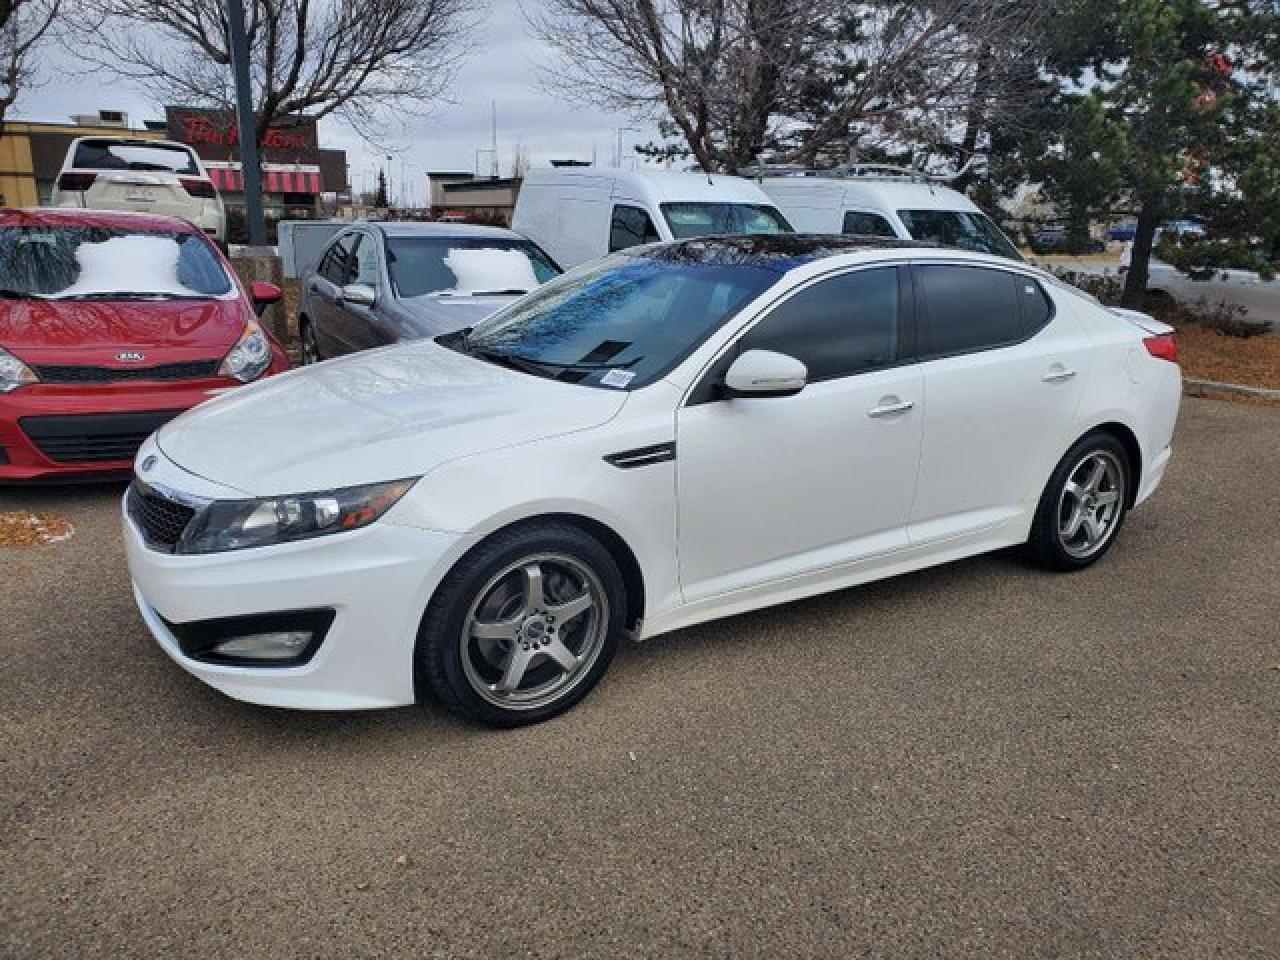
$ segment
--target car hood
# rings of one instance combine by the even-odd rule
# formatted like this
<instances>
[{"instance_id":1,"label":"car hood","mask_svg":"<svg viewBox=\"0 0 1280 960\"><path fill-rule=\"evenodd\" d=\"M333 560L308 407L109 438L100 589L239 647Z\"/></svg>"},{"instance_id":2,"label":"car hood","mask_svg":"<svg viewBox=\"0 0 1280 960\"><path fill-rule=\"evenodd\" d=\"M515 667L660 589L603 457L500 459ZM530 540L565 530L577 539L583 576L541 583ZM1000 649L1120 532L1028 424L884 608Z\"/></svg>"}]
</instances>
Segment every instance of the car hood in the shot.
<instances>
[{"instance_id":1,"label":"car hood","mask_svg":"<svg viewBox=\"0 0 1280 960\"><path fill-rule=\"evenodd\" d=\"M436 336L473 326L519 297L513 296L495 297L416 297L399 300L399 304L411 316L414 326L425 336Z\"/></svg>"},{"instance_id":2,"label":"car hood","mask_svg":"<svg viewBox=\"0 0 1280 960\"><path fill-rule=\"evenodd\" d=\"M208 359L225 355L244 331L248 311L240 300L100 302L21 300L0 302L0 345L26 362L36 364L55 363L59 364L118 365L117 354L122 352L141 353L146 364Z\"/></svg>"},{"instance_id":3,"label":"car hood","mask_svg":"<svg viewBox=\"0 0 1280 960\"><path fill-rule=\"evenodd\" d=\"M481 452L593 427L613 418L626 399L625 392L569 384L514 371L457 353L428 340L363 352L297 370L228 393L170 422L155 436L160 449L179 466L206 479L256 495L315 491L426 474L441 463Z\"/></svg>"}]
</instances>

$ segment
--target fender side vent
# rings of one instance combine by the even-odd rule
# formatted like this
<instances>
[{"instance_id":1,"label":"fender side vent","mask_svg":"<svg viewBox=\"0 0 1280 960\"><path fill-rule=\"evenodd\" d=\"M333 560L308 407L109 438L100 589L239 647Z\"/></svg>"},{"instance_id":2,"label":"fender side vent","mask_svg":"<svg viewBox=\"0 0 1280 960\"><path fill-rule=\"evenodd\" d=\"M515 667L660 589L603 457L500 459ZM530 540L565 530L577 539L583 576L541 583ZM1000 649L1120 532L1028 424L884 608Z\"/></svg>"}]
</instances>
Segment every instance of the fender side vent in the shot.
<instances>
[{"instance_id":1,"label":"fender side vent","mask_svg":"<svg viewBox=\"0 0 1280 960\"><path fill-rule=\"evenodd\" d=\"M636 468L673 460L676 458L676 446L674 441L623 451L607 455L602 459L614 466L623 469Z\"/></svg>"}]
</instances>

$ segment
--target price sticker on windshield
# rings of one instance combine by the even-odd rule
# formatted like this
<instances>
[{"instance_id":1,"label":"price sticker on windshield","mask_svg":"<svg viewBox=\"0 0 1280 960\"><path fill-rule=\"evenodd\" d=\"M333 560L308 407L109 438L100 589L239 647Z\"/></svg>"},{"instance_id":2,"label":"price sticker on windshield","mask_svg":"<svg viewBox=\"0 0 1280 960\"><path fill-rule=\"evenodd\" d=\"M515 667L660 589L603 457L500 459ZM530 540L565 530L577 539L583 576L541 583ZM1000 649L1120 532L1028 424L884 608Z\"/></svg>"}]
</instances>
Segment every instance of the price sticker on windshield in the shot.
<instances>
[{"instance_id":1,"label":"price sticker on windshield","mask_svg":"<svg viewBox=\"0 0 1280 960\"><path fill-rule=\"evenodd\" d=\"M635 372L618 369L611 369L602 375L600 379L601 385L619 388L625 388L635 376Z\"/></svg>"}]
</instances>

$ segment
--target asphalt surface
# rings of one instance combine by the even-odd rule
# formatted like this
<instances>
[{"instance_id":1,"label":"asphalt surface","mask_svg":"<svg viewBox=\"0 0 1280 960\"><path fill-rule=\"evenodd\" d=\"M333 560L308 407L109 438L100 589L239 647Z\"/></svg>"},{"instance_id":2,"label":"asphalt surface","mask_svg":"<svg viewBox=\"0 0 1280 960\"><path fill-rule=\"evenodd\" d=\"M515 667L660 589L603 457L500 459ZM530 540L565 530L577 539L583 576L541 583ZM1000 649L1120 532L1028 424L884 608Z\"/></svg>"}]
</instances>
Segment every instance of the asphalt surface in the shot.
<instances>
[{"instance_id":1,"label":"asphalt surface","mask_svg":"<svg viewBox=\"0 0 1280 960\"><path fill-rule=\"evenodd\" d=\"M1280 409L1186 400L1172 471L1155 499L1133 514L1109 558L1081 575L1046 575L999 554L628 645L596 692L570 714L536 728L500 733L469 727L432 709L360 715L297 714L234 703L186 676L154 646L133 608L116 531L116 489L0 492L0 504L61 512L78 527L69 542L0 554L0 648L3 652L0 957L594 957L603 958L1278 957L1280 946Z\"/></svg>"}]
</instances>

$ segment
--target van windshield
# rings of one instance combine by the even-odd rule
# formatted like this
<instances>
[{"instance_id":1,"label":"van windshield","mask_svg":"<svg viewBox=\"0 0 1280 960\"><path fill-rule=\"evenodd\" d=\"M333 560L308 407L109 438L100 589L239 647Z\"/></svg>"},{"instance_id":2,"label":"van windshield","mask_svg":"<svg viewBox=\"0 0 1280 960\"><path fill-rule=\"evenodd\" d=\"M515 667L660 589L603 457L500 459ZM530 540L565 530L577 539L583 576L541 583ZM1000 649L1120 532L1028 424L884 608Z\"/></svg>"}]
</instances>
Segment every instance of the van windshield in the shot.
<instances>
[{"instance_id":1,"label":"van windshield","mask_svg":"<svg viewBox=\"0 0 1280 960\"><path fill-rule=\"evenodd\" d=\"M660 378L738 310L778 280L779 273L754 264L701 260L695 255L664 255L659 247L652 255L617 254L567 273L487 319L465 334L449 334L438 341L454 349L532 374L597 387L632 390Z\"/></svg>"},{"instance_id":2,"label":"van windshield","mask_svg":"<svg viewBox=\"0 0 1280 960\"><path fill-rule=\"evenodd\" d=\"M0 228L0 296L7 299L110 300L137 299L205 299L230 294L233 284L212 247L200 234L162 231L138 231L95 226L25 226Z\"/></svg>"},{"instance_id":3,"label":"van windshield","mask_svg":"<svg viewBox=\"0 0 1280 960\"><path fill-rule=\"evenodd\" d=\"M899 210L898 215L914 240L996 255L1019 261L1023 259L1014 246L993 222L983 214L975 212L931 209L927 210Z\"/></svg>"},{"instance_id":4,"label":"van windshield","mask_svg":"<svg viewBox=\"0 0 1280 960\"><path fill-rule=\"evenodd\" d=\"M661 209L675 239L687 239L717 235L745 235L791 233L794 229L774 206L759 204L709 202L661 203Z\"/></svg>"}]
</instances>

